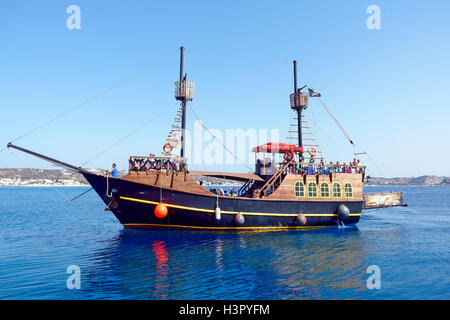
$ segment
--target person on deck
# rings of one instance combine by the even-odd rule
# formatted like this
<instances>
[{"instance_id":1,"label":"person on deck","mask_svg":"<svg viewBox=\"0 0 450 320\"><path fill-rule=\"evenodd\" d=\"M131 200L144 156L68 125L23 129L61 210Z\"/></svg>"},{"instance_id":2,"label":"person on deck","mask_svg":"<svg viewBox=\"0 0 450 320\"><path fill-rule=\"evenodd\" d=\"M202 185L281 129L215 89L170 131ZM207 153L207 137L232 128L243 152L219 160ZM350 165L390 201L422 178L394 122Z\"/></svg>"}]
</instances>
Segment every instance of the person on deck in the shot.
<instances>
[{"instance_id":1,"label":"person on deck","mask_svg":"<svg viewBox=\"0 0 450 320\"><path fill-rule=\"evenodd\" d=\"M314 166L311 164L314 164L315 161L313 157L311 157L309 163L307 174L309 175L313 175L314 173Z\"/></svg>"},{"instance_id":2,"label":"person on deck","mask_svg":"<svg viewBox=\"0 0 450 320\"><path fill-rule=\"evenodd\" d=\"M327 175L328 173L327 174L327 169L324 163L324 161L322 157L321 159L319 169L319 174L323 175Z\"/></svg>"},{"instance_id":3,"label":"person on deck","mask_svg":"<svg viewBox=\"0 0 450 320\"><path fill-rule=\"evenodd\" d=\"M357 168L357 172L360 173L362 173L363 170L362 169L360 166L360 161L358 158L356 164Z\"/></svg>"},{"instance_id":4,"label":"person on deck","mask_svg":"<svg viewBox=\"0 0 450 320\"><path fill-rule=\"evenodd\" d=\"M112 166L112 170L107 172L107 174L109 174L113 177L119 177L118 170L115 163L113 163Z\"/></svg>"},{"instance_id":5,"label":"person on deck","mask_svg":"<svg viewBox=\"0 0 450 320\"><path fill-rule=\"evenodd\" d=\"M338 161L336 162L335 171L337 173L341 173L342 171L341 172L340 162Z\"/></svg>"},{"instance_id":6,"label":"person on deck","mask_svg":"<svg viewBox=\"0 0 450 320\"><path fill-rule=\"evenodd\" d=\"M334 165L332 161L331 160L328 168L328 172L330 173L334 173L335 169L334 170Z\"/></svg>"}]
</instances>

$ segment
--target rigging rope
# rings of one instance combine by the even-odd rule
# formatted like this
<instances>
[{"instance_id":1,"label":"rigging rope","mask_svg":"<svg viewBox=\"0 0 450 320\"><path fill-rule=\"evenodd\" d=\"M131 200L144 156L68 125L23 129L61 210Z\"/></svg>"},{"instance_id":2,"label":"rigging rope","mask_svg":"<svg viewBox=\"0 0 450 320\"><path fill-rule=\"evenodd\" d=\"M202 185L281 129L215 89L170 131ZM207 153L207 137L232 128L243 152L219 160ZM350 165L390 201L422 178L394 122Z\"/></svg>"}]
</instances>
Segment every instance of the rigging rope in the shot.
<instances>
[{"instance_id":1,"label":"rigging rope","mask_svg":"<svg viewBox=\"0 0 450 320\"><path fill-rule=\"evenodd\" d=\"M113 85L95 94L87 99L81 103L67 110L44 122L10 141L10 143L16 142L16 141L21 139L33 133L55 121L60 118L82 107L101 96L112 90L131 78L132 78L148 69L142 69L129 75L123 78L117 82ZM1 152L6 151L7 147L0 151Z\"/></svg>"},{"instance_id":2,"label":"rigging rope","mask_svg":"<svg viewBox=\"0 0 450 320\"><path fill-rule=\"evenodd\" d=\"M318 129L331 143L331 145L335 146L334 142L329 137L317 124L314 113L313 108L309 108L311 112L311 118L313 123L313 127L316 135L317 136L318 144L320 145L319 133ZM320 152L322 156L322 159L326 159L324 156L323 152Z\"/></svg>"},{"instance_id":3,"label":"rigging rope","mask_svg":"<svg viewBox=\"0 0 450 320\"><path fill-rule=\"evenodd\" d=\"M83 193L75 198L74 198L71 200L70 200L54 186L51 185L51 187L61 198L65 200L73 206L78 206L85 210L87 213L91 214L93 211L92 207L91 209L90 209L85 206L82 202L77 202L77 204L73 202L73 201L86 193L91 190L92 190L92 188ZM115 223L116 223L117 220L115 220L110 216L112 215L107 215L108 219L109 219Z\"/></svg>"},{"instance_id":4,"label":"rigging rope","mask_svg":"<svg viewBox=\"0 0 450 320\"><path fill-rule=\"evenodd\" d=\"M367 155L368 158L380 172L381 173L384 178L385 176L384 172L381 169L369 155L367 152L361 152L359 153L355 152L356 145L347 133L342 126L334 116L322 99L320 94L314 90L309 88L311 97L317 97L322 105L341 130L346 137L353 146L353 153L355 156L363 154Z\"/></svg>"},{"instance_id":5,"label":"rigging rope","mask_svg":"<svg viewBox=\"0 0 450 320\"><path fill-rule=\"evenodd\" d=\"M382 177L386 177L384 173L381 169L376 163L370 156L368 152L355 152L356 145L354 145L353 148L353 153L355 156L362 155L366 155L367 157L377 169L380 173L381 173Z\"/></svg>"},{"instance_id":6,"label":"rigging rope","mask_svg":"<svg viewBox=\"0 0 450 320\"><path fill-rule=\"evenodd\" d=\"M110 194L109 192L108 194L109 186L109 174L106 174L106 196L107 194L108 198L112 198L112 189Z\"/></svg>"},{"instance_id":7,"label":"rigging rope","mask_svg":"<svg viewBox=\"0 0 450 320\"><path fill-rule=\"evenodd\" d=\"M91 161L95 159L108 151L115 146L128 138L137 132L141 129L146 125L147 125L158 118L167 111L164 109L154 117L146 121L126 135L110 145L103 150L79 166L82 167Z\"/></svg>"},{"instance_id":8,"label":"rigging rope","mask_svg":"<svg viewBox=\"0 0 450 320\"><path fill-rule=\"evenodd\" d=\"M248 168L252 173L254 170L254 169L250 167L244 162L242 161L231 151L212 133L211 132L203 123L203 122L199 120L199 118L193 109L190 105L187 105L192 113L200 124L216 141L228 152L239 162Z\"/></svg>"},{"instance_id":9,"label":"rigging rope","mask_svg":"<svg viewBox=\"0 0 450 320\"><path fill-rule=\"evenodd\" d=\"M328 113L332 118L344 134L351 144L354 144L351 138L350 137L338 121L331 112L327 106L319 96L317 96L317 97L321 103Z\"/></svg>"}]
</instances>

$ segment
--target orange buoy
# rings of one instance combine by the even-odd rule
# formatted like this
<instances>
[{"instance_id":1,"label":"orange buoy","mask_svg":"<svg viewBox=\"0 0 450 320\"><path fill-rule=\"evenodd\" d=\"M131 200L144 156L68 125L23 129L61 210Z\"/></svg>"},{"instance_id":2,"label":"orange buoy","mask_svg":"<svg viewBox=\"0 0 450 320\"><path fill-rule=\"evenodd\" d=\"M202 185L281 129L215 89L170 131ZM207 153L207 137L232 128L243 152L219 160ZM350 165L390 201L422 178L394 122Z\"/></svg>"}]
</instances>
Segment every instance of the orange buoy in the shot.
<instances>
[{"instance_id":1,"label":"orange buoy","mask_svg":"<svg viewBox=\"0 0 450 320\"><path fill-rule=\"evenodd\" d=\"M154 213L157 218L163 218L167 216L168 210L166 206L162 203L160 203L155 207L154 212Z\"/></svg>"}]
</instances>

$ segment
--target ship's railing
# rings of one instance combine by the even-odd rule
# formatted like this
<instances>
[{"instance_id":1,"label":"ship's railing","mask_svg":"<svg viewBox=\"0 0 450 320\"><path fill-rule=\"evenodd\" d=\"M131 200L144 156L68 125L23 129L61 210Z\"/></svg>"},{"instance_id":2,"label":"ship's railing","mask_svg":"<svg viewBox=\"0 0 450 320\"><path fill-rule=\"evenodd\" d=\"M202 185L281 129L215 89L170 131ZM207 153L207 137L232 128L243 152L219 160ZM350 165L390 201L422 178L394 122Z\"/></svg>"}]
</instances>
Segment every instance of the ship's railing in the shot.
<instances>
[{"instance_id":1,"label":"ship's railing","mask_svg":"<svg viewBox=\"0 0 450 320\"><path fill-rule=\"evenodd\" d=\"M351 165L324 163L306 163L292 162L288 169L289 173L301 174L314 175L327 175L331 173L337 173L360 174L364 174L365 172L366 166L358 165Z\"/></svg>"},{"instance_id":2,"label":"ship's railing","mask_svg":"<svg viewBox=\"0 0 450 320\"><path fill-rule=\"evenodd\" d=\"M153 171L176 172L187 172L187 167L186 158L163 157L149 156L130 156L129 161L129 172L149 172Z\"/></svg>"}]
</instances>

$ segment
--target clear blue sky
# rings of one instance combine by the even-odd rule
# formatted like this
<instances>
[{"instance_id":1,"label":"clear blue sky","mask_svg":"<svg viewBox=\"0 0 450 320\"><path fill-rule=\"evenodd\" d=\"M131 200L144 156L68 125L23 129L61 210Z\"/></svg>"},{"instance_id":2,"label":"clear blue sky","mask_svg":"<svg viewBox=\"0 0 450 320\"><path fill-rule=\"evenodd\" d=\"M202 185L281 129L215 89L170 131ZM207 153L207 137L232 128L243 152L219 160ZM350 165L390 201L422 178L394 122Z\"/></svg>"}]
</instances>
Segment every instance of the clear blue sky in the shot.
<instances>
[{"instance_id":1,"label":"clear blue sky","mask_svg":"<svg viewBox=\"0 0 450 320\"><path fill-rule=\"evenodd\" d=\"M178 79L179 46L187 47L185 70L196 84L196 97L191 106L208 127L225 131L230 128L279 128L285 137L290 121L289 95L292 90L292 65L286 61L299 60L300 83L309 85L322 93L324 100L358 145L360 151L367 151L379 168L362 156L373 175L395 176L450 175L450 153L447 141L449 137L450 43L449 1L190 1L0 1L0 139L1 147L14 138L93 97L90 102L17 141L19 145L76 165L80 165L114 142L119 140L159 113L158 118L92 161L86 166L109 168L112 161L118 163L119 169L126 169L129 155L155 153L159 154L178 106L173 97L173 82ZM315 100L311 105L319 129L319 138L327 159L346 160L353 158L352 147ZM52 167L41 160L18 152L5 151L0 153L0 167ZM81 30L68 30L66 8L73 3L81 8ZM381 8L381 30L368 30L366 8L373 3ZM222 168L202 167L197 168L247 171L245 167L228 165ZM188 128L192 127L192 116L188 121Z\"/></svg>"}]
</instances>

